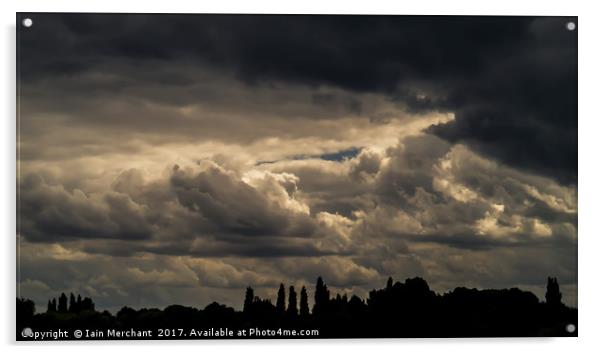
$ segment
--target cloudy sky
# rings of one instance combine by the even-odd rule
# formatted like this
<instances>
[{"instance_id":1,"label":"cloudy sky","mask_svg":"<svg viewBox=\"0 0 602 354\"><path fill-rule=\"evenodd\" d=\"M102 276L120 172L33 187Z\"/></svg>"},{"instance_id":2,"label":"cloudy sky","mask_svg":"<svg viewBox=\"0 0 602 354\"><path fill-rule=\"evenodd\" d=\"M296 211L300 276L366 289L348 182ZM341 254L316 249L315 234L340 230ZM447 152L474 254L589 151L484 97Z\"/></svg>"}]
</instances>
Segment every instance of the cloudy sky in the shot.
<instances>
[{"instance_id":1,"label":"cloudy sky","mask_svg":"<svg viewBox=\"0 0 602 354\"><path fill-rule=\"evenodd\" d=\"M278 283L312 286L320 274L333 290L365 296L368 290L385 285L386 278L423 277L439 293L461 285L480 288L521 287L543 297L546 276L557 276L567 304L576 305L577 271L577 36L565 27L570 18L344 16L139 15L29 14L35 24L18 30L19 118L19 233L19 295L34 299L41 310L49 297L65 291L93 297L100 308L165 306L174 303L203 307L213 300L240 308L245 287L252 284L260 296L275 298Z\"/></svg>"}]
</instances>

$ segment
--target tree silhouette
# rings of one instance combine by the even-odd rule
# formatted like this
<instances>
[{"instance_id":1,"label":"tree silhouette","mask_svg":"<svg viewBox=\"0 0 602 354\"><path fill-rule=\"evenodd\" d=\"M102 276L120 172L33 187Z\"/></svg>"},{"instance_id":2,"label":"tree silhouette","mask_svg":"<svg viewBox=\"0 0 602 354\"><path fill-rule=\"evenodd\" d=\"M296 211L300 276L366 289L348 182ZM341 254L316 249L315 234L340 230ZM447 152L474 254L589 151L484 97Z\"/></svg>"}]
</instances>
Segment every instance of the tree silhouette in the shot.
<instances>
[{"instance_id":1,"label":"tree silhouette","mask_svg":"<svg viewBox=\"0 0 602 354\"><path fill-rule=\"evenodd\" d=\"M56 304L56 300L54 297L53 299L49 300L47 306L47 312L55 312L57 311Z\"/></svg>"},{"instance_id":2,"label":"tree silhouette","mask_svg":"<svg viewBox=\"0 0 602 354\"><path fill-rule=\"evenodd\" d=\"M69 302L69 312L78 312L76 301L76 299L73 293L70 293Z\"/></svg>"},{"instance_id":3,"label":"tree silhouette","mask_svg":"<svg viewBox=\"0 0 602 354\"><path fill-rule=\"evenodd\" d=\"M78 312L79 311L83 310L82 305L82 298L80 294L78 294L76 302L76 307Z\"/></svg>"},{"instance_id":4,"label":"tree silhouette","mask_svg":"<svg viewBox=\"0 0 602 354\"><path fill-rule=\"evenodd\" d=\"M253 303L254 297L254 291L252 287L248 286L246 289L245 298L243 308L243 312L245 313L249 313L251 309Z\"/></svg>"},{"instance_id":5,"label":"tree silhouette","mask_svg":"<svg viewBox=\"0 0 602 354\"><path fill-rule=\"evenodd\" d=\"M288 305L287 312L288 315L293 317L297 316L298 312L297 311L297 295L295 291L294 286L290 286L289 291Z\"/></svg>"},{"instance_id":6,"label":"tree silhouette","mask_svg":"<svg viewBox=\"0 0 602 354\"><path fill-rule=\"evenodd\" d=\"M311 314L309 312L308 297L307 292L305 286L303 286L300 293L300 303L299 308L300 316L303 317L307 317Z\"/></svg>"},{"instance_id":7,"label":"tree silhouette","mask_svg":"<svg viewBox=\"0 0 602 354\"><path fill-rule=\"evenodd\" d=\"M91 298L87 297L86 297L82 300L81 309L79 310L84 311L95 311L95 305Z\"/></svg>"},{"instance_id":8,"label":"tree silhouette","mask_svg":"<svg viewBox=\"0 0 602 354\"><path fill-rule=\"evenodd\" d=\"M276 309L272 303L269 299L262 299L256 296L255 297L253 301L253 314L259 317L260 316L269 316L276 313Z\"/></svg>"},{"instance_id":9,"label":"tree silhouette","mask_svg":"<svg viewBox=\"0 0 602 354\"><path fill-rule=\"evenodd\" d=\"M68 312L67 297L64 293L61 293L61 294L58 301L58 306L57 311L60 313L64 313Z\"/></svg>"},{"instance_id":10,"label":"tree silhouette","mask_svg":"<svg viewBox=\"0 0 602 354\"><path fill-rule=\"evenodd\" d=\"M312 312L315 315L319 315L323 314L327 312L328 304L330 296L329 291L326 285L323 281L321 277L318 277L315 290L314 297L315 303Z\"/></svg>"},{"instance_id":11,"label":"tree silhouette","mask_svg":"<svg viewBox=\"0 0 602 354\"><path fill-rule=\"evenodd\" d=\"M277 312L283 314L285 311L285 291L284 284L281 283L279 288L277 297L276 308Z\"/></svg>"},{"instance_id":12,"label":"tree silhouette","mask_svg":"<svg viewBox=\"0 0 602 354\"><path fill-rule=\"evenodd\" d=\"M35 313L35 304L32 300L23 298L17 298L17 302L16 311L19 315L22 315L27 318L33 317Z\"/></svg>"},{"instance_id":13,"label":"tree silhouette","mask_svg":"<svg viewBox=\"0 0 602 354\"><path fill-rule=\"evenodd\" d=\"M348 303L348 308L350 313L355 316L360 316L364 314L367 310L367 307L363 300L356 295L353 295L350 299Z\"/></svg>"},{"instance_id":14,"label":"tree silhouette","mask_svg":"<svg viewBox=\"0 0 602 354\"><path fill-rule=\"evenodd\" d=\"M23 298L16 298L16 322L17 338L20 338L20 333L23 329L27 327L31 327L34 320L35 310L35 303L31 300Z\"/></svg>"},{"instance_id":15,"label":"tree silhouette","mask_svg":"<svg viewBox=\"0 0 602 354\"><path fill-rule=\"evenodd\" d=\"M196 328L223 327L234 330L248 328L261 328L318 329L321 338L350 338L433 337L576 336L577 332L568 333L565 326L577 323L577 309L568 307L562 304L557 278L547 278L546 302L541 302L533 293L515 288L507 289L471 289L460 287L443 294L435 293L423 278L411 278L401 282L389 278L383 288L370 291L366 301L356 295L336 294L332 299L328 288L320 276L316 283L314 313L310 314L306 287L302 286L300 293L299 312L297 316L297 294L293 285L289 287L288 308L282 313L270 300L257 297L250 286L245 289L245 304L242 311L214 302L201 309L178 305L171 305L162 310L154 308L137 310L124 306L114 316L107 311L97 312L92 298L72 295L74 299L67 315L68 296L62 293L58 299L58 307L56 297L47 302L47 312L36 314L33 301L17 297L17 339L28 339L20 333L26 328L34 328L39 331L60 328L72 331L76 329L109 329L128 330L132 328L151 329L174 327L187 330ZM285 302L284 283L278 289L278 303Z\"/></svg>"},{"instance_id":16,"label":"tree silhouette","mask_svg":"<svg viewBox=\"0 0 602 354\"><path fill-rule=\"evenodd\" d=\"M548 277L547 281L546 292L545 296L547 304L553 306L557 306L561 305L562 294L561 294L558 283L556 278Z\"/></svg>"}]
</instances>

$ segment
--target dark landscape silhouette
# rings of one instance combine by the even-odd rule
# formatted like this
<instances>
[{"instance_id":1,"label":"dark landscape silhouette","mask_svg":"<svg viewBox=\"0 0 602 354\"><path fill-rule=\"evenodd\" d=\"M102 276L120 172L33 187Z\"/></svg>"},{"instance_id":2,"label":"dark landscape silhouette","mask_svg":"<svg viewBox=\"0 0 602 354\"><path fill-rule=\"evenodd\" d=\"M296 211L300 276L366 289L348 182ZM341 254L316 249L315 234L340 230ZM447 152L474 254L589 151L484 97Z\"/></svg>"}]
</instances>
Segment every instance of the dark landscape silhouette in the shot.
<instances>
[{"instance_id":1,"label":"dark landscape silhouette","mask_svg":"<svg viewBox=\"0 0 602 354\"><path fill-rule=\"evenodd\" d=\"M534 294L517 288L494 290L479 290L460 287L441 295L431 290L425 280L418 277L395 283L391 277L384 288L370 291L366 301L355 295L331 294L325 282L319 277L313 290L314 304L310 311L307 288L295 289L281 284L277 292L276 304L256 296L252 287L246 287L242 311L214 302L201 309L173 304L162 310L154 308L135 309L125 306L115 314L105 311L96 311L94 302L88 297L62 294L56 299L50 299L44 312L37 313L34 301L17 298L17 340L28 340L32 338L23 336L23 328L30 328L35 331L50 331L60 329L70 332L77 330L154 330L152 339L181 339L170 336L157 337L157 329L182 329L185 334L192 329L203 330L226 328L236 334L238 329L278 330L318 330L320 334L305 336L280 335L273 338L375 338L396 337L439 337L576 336L578 331L567 332L567 325L577 325L577 309L564 306L557 279L548 277L545 302L540 302ZM194 338L215 339L228 339L221 336L210 335ZM233 338L272 338L271 336L254 336L238 337ZM83 338L85 339L119 339L121 338Z\"/></svg>"}]
</instances>

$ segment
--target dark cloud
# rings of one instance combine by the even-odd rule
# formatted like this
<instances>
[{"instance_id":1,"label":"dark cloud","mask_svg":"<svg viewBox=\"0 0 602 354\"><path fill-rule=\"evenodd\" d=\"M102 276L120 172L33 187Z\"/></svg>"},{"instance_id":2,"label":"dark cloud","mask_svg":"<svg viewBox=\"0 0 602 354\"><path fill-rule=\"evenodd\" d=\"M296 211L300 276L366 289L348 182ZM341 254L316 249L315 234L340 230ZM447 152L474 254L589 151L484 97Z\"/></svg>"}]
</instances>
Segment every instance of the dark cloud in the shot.
<instances>
[{"instance_id":1,"label":"dark cloud","mask_svg":"<svg viewBox=\"0 0 602 354\"><path fill-rule=\"evenodd\" d=\"M245 82L252 84L274 81L292 82L310 85L330 85L361 92L385 92L412 111L437 110L453 111L457 116L454 122L434 127L433 132L453 142L464 142L507 163L555 178L564 183L576 183L577 130L576 101L577 46L576 31L570 32L564 27L569 17L494 17L356 16L288 16L254 15L27 14L35 18L36 25L20 32L20 76L27 81L60 76L69 76L99 68L110 71L125 63L156 62L157 66L190 62L232 72ZM143 79L154 85L186 87L194 82L183 72L159 70L148 73ZM316 94L313 99L316 104L336 109L341 106L353 112L361 112L362 104L350 98ZM112 82L116 91L128 86L128 76Z\"/></svg>"},{"instance_id":2,"label":"dark cloud","mask_svg":"<svg viewBox=\"0 0 602 354\"><path fill-rule=\"evenodd\" d=\"M134 240L142 240L151 238L151 231L143 209L134 203L127 195L108 193L102 196L92 197L80 190L68 191L61 185L52 186L47 184L39 175L26 175L20 180L19 193L20 230L28 239L43 242L72 239L100 238Z\"/></svg>"},{"instance_id":3,"label":"dark cloud","mask_svg":"<svg viewBox=\"0 0 602 354\"><path fill-rule=\"evenodd\" d=\"M500 52L524 36L532 18L507 17L410 17L388 16L307 16L239 15L175 15L109 14L22 14L36 19L36 26L22 33L23 56L31 59L24 62L27 75L61 74L88 68L109 59L140 60L158 59L163 60L185 57L200 59L213 64L232 67L244 78L252 81L266 78L303 81L310 83L328 83L360 90L378 90L395 88L400 77L433 77L476 73L479 67L488 65L480 60L482 55ZM41 51L53 55L45 61L38 61L35 55ZM474 52L471 56L457 55L463 51ZM409 75L409 69L415 69L416 75Z\"/></svg>"},{"instance_id":4,"label":"dark cloud","mask_svg":"<svg viewBox=\"0 0 602 354\"><path fill-rule=\"evenodd\" d=\"M341 110L352 113L358 115L362 113L362 103L354 97L352 96L337 95L332 93L316 93L318 94L313 94L311 98L313 103L323 108L328 111L333 112Z\"/></svg>"}]
</instances>

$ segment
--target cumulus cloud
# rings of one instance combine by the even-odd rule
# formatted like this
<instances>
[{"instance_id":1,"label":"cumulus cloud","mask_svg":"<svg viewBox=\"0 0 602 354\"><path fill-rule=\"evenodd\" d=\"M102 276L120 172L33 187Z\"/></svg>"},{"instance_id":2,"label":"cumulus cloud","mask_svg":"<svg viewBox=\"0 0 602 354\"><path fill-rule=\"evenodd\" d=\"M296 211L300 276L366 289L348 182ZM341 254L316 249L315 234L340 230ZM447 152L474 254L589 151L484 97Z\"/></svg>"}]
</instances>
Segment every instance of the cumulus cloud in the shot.
<instances>
[{"instance_id":1,"label":"cumulus cloud","mask_svg":"<svg viewBox=\"0 0 602 354\"><path fill-rule=\"evenodd\" d=\"M32 174L22 178L19 190L20 209L23 230L29 239L44 241L56 239L83 238L147 239L150 235L150 230L144 216L144 211L142 206L136 204L126 195L114 193L107 193L103 195L89 195L78 189L69 192L61 185L49 185L38 175Z\"/></svg>"},{"instance_id":2,"label":"cumulus cloud","mask_svg":"<svg viewBox=\"0 0 602 354\"><path fill-rule=\"evenodd\" d=\"M131 265L124 270L140 287L202 287L234 289L254 284L265 291L287 278L299 285L311 283L314 276L323 275L339 291L365 293L392 274L419 275L431 280L441 289L464 276L475 284L496 284L494 280L498 267L491 262L483 263L483 273L467 275L467 264L483 258L483 254L499 257L506 255L530 257L542 248L564 250L550 255L569 262L552 268L540 265L521 283L533 287L540 283L543 273L562 273L568 279L575 265L565 254L574 249L576 237L575 190L543 177L534 176L486 159L460 145L453 146L434 136L422 134L405 138L385 150L363 149L354 157L335 162L312 158L257 165L243 173L227 169L213 161L205 160L189 166L171 166L155 177L133 168L117 174L104 193L86 193L50 185L37 175L27 176L22 198L22 237L31 242L52 244L53 259L86 262L87 257L185 257L185 271ZM53 220L67 220L55 233L42 233L47 218L43 211L52 209ZM127 230L132 225L147 232L144 238L136 238L125 232L121 234L110 230ZM91 225L98 220L106 220L107 231ZM256 260L251 268L240 259ZM106 276L113 285L122 279ZM44 199L52 208L38 207ZM462 273L449 273L461 266ZM440 256L430 257L427 252L436 252ZM270 265L279 271L268 271ZM510 275L503 284L511 283Z\"/></svg>"}]
</instances>

